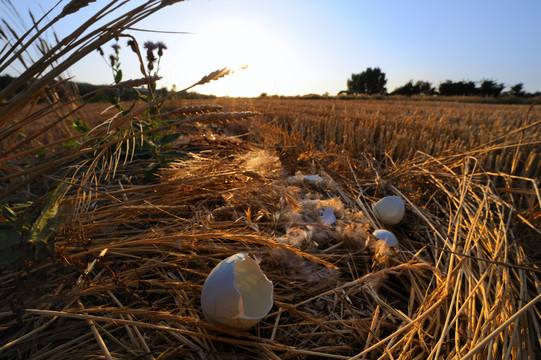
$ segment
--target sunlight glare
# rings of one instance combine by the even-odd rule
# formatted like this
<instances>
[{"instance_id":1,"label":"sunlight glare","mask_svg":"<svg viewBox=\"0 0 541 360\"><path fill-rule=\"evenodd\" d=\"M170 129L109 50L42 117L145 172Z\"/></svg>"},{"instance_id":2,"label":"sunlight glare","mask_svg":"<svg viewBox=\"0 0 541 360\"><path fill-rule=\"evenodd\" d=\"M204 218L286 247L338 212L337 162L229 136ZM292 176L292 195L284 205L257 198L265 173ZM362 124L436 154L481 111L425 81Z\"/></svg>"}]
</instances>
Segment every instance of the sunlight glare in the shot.
<instances>
[{"instance_id":1,"label":"sunlight glare","mask_svg":"<svg viewBox=\"0 0 541 360\"><path fill-rule=\"evenodd\" d=\"M211 93L221 96L257 96L263 92L273 94L279 91L277 84L279 78L285 76L289 72L285 54L293 52L287 49L287 44L279 39L276 35L258 23L242 19L225 19L219 22L207 23L202 31L202 39L205 46L202 52L198 52L198 57L202 57L211 69L227 67L236 70L234 74L196 89L198 92Z\"/></svg>"}]
</instances>

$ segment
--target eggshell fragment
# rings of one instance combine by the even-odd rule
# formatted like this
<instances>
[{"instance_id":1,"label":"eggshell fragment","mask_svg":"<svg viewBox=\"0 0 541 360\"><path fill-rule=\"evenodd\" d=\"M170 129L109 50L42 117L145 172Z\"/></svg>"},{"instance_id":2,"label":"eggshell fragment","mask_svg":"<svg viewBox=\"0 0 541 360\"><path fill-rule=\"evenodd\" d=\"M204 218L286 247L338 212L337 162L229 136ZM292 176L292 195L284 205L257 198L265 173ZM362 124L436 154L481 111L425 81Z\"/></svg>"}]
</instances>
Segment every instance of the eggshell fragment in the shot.
<instances>
[{"instance_id":1,"label":"eggshell fragment","mask_svg":"<svg viewBox=\"0 0 541 360\"><path fill-rule=\"evenodd\" d=\"M395 235L389 231L384 229L378 229L373 232L374 236L378 239L383 241L389 247L393 247L397 248L399 243Z\"/></svg>"},{"instance_id":2,"label":"eggshell fragment","mask_svg":"<svg viewBox=\"0 0 541 360\"><path fill-rule=\"evenodd\" d=\"M227 258L220 262L211 272L204 283L201 295L201 302L203 314L208 321L234 328L247 329L257 324L271 310L273 303L273 284L268 279L255 261L244 253L238 253Z\"/></svg>"},{"instance_id":3,"label":"eggshell fragment","mask_svg":"<svg viewBox=\"0 0 541 360\"><path fill-rule=\"evenodd\" d=\"M321 220L322 223L326 225L330 226L336 223L337 220L334 211L333 207L327 206L324 210L320 210Z\"/></svg>"},{"instance_id":4,"label":"eggshell fragment","mask_svg":"<svg viewBox=\"0 0 541 360\"><path fill-rule=\"evenodd\" d=\"M388 196L383 198L373 205L373 211L375 216L386 225L395 225L399 223L404 218L405 212L405 207L404 202L402 198L398 196Z\"/></svg>"},{"instance_id":5,"label":"eggshell fragment","mask_svg":"<svg viewBox=\"0 0 541 360\"><path fill-rule=\"evenodd\" d=\"M303 176L303 181L308 185L318 188L323 187L324 183L324 182L323 178L317 175L307 175Z\"/></svg>"}]
</instances>

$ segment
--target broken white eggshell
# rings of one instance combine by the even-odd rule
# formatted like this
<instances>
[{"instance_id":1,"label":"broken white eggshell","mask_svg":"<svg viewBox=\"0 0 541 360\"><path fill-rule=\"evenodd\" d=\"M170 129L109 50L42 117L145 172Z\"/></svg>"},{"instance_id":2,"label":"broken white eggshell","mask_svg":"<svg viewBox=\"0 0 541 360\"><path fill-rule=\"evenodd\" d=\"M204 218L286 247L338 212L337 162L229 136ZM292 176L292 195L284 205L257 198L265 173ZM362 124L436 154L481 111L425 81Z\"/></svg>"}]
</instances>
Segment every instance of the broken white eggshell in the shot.
<instances>
[{"instance_id":1,"label":"broken white eggshell","mask_svg":"<svg viewBox=\"0 0 541 360\"><path fill-rule=\"evenodd\" d=\"M375 216L386 225L395 225L399 223L404 218L405 212L405 207L404 202L402 198L398 196L388 196L383 198L373 205L373 211Z\"/></svg>"},{"instance_id":2,"label":"broken white eggshell","mask_svg":"<svg viewBox=\"0 0 541 360\"><path fill-rule=\"evenodd\" d=\"M393 247L397 248L398 246L398 241L395 235L389 231L384 229L378 229L373 232L374 236L378 239L382 241L389 247Z\"/></svg>"},{"instance_id":3,"label":"broken white eggshell","mask_svg":"<svg viewBox=\"0 0 541 360\"><path fill-rule=\"evenodd\" d=\"M336 223L337 220L334 211L333 207L327 206L324 210L320 210L321 222L326 225L330 226Z\"/></svg>"},{"instance_id":4,"label":"broken white eggshell","mask_svg":"<svg viewBox=\"0 0 541 360\"><path fill-rule=\"evenodd\" d=\"M268 279L255 261L244 253L238 253L227 258L220 262L211 272L204 283L201 295L201 302L203 314L208 321L238 329L247 329L257 324L271 310L273 303L273 284Z\"/></svg>"}]
</instances>

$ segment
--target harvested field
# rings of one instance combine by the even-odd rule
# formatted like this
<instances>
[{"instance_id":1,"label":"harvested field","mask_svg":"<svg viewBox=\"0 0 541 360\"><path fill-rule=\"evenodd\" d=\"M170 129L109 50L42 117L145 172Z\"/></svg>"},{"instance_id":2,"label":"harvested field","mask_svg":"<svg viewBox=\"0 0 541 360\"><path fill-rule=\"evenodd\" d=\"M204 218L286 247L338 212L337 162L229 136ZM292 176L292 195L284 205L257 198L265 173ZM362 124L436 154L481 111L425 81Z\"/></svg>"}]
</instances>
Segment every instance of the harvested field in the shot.
<instances>
[{"instance_id":1,"label":"harvested field","mask_svg":"<svg viewBox=\"0 0 541 360\"><path fill-rule=\"evenodd\" d=\"M63 206L74 209L55 239L56 252L47 263L37 263L24 270L4 274L0 280L6 295L2 298L3 355L16 358L238 358L449 358L533 358L539 355L539 266L534 263L537 250L527 239L539 239L539 198L534 196L533 219L501 197L473 153L461 154L455 149L444 157L419 153L405 160L355 151L340 144L311 144L300 131L284 132L276 119L286 113L283 103L279 111L269 107L266 114L249 119L202 123L176 128L185 135L172 143L173 149L191 154L159 171L159 175L150 181L144 177L145 160L128 162L93 191L75 186L64 195ZM274 285L274 307L258 326L245 332L206 322L200 310L200 291L207 275L220 260L241 251L259 260L261 268ZM391 228L401 242L397 251L381 246L371 234L374 228L382 227L371 211L371 204L386 195L398 195L406 201L407 215L403 222ZM331 201L338 222L330 227L309 213L326 201ZM320 175L324 183L315 188L297 179L303 175ZM248 99L242 110L258 110L268 104ZM224 101L225 109L240 111L239 105ZM414 107L418 104L387 104L381 106ZM292 102L289 113L294 115L299 103ZM364 106L378 107L377 101Z\"/></svg>"},{"instance_id":2,"label":"harvested field","mask_svg":"<svg viewBox=\"0 0 541 360\"><path fill-rule=\"evenodd\" d=\"M502 105L436 101L359 100L318 99L261 98L257 99L225 99L213 100L231 110L248 110L261 112L266 123L278 127L287 136L304 141L303 146L324 149L335 146L345 149L352 154L366 153L380 160L404 161L412 159L420 152L435 157L457 154L471 154L481 159L481 164L486 170L503 172L510 175L537 178L541 175L541 156L539 148L541 109L527 105ZM209 103L209 100L188 100L190 104ZM512 152L506 146L515 147L521 145ZM289 140L280 139L283 143Z\"/></svg>"}]
</instances>

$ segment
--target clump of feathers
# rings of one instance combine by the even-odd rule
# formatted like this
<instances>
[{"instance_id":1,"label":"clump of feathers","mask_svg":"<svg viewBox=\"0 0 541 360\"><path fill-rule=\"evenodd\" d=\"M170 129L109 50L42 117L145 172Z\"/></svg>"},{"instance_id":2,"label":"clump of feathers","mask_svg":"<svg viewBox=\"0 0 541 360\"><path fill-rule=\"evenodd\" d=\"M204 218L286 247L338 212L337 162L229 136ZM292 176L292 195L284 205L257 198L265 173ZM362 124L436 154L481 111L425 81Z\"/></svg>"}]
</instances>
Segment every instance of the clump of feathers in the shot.
<instances>
[{"instance_id":1,"label":"clump of feathers","mask_svg":"<svg viewBox=\"0 0 541 360\"><path fill-rule=\"evenodd\" d=\"M369 221L361 211L357 212L347 209L339 198L335 197L329 198L326 194L313 190L321 189L322 184L317 176L311 176L307 182L302 174L298 173L287 179L287 198L282 199L283 207L279 215L283 233L276 237L276 242L289 245L304 251L324 251L334 246L345 246L357 250L365 249L369 235ZM297 256L292 252L276 249L274 255L285 269L290 277L301 280L311 282L319 281L323 278L329 281L336 279L339 273L336 269L321 269L319 264L299 260Z\"/></svg>"}]
</instances>

